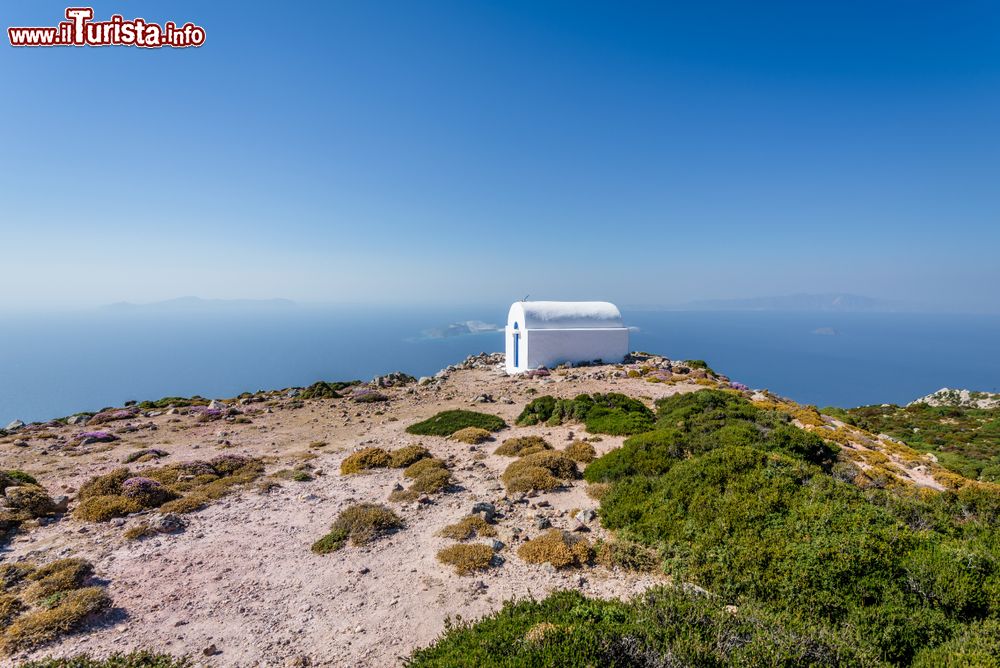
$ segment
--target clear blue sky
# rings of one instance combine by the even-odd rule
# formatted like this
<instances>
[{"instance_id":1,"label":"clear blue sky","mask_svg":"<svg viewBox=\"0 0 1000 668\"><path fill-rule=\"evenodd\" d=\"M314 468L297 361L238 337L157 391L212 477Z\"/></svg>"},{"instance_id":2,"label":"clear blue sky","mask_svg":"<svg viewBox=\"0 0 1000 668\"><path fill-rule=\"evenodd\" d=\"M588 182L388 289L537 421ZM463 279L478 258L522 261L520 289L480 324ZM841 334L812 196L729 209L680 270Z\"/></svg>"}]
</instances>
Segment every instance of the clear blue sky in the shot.
<instances>
[{"instance_id":1,"label":"clear blue sky","mask_svg":"<svg viewBox=\"0 0 1000 668\"><path fill-rule=\"evenodd\" d=\"M285 297L302 301L483 303L519 297L606 298L629 304L666 304L705 298L839 291L1000 312L1000 6L995 2L660 2L645 4L566 2L236 2L94 2L96 15L197 22L208 30L202 49L16 49L0 44L0 137L0 305L61 305L154 300L190 294L220 298ZM5 0L2 25L55 25L67 5L48 0Z\"/></svg>"}]
</instances>

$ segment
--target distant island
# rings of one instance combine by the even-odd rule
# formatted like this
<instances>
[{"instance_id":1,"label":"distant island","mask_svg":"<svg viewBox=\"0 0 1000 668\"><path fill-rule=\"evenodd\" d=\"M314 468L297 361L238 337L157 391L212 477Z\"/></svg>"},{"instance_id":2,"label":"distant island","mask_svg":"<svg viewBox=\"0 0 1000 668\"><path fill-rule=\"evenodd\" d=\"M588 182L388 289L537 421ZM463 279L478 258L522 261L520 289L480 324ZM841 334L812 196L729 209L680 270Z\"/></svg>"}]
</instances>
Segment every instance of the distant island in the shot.
<instances>
[{"instance_id":1,"label":"distant island","mask_svg":"<svg viewBox=\"0 0 1000 668\"><path fill-rule=\"evenodd\" d=\"M684 310L727 311L774 311L797 312L897 312L912 310L903 303L863 296L842 293L824 294L802 294L780 296L725 299L697 300L689 302L676 308Z\"/></svg>"}]
</instances>

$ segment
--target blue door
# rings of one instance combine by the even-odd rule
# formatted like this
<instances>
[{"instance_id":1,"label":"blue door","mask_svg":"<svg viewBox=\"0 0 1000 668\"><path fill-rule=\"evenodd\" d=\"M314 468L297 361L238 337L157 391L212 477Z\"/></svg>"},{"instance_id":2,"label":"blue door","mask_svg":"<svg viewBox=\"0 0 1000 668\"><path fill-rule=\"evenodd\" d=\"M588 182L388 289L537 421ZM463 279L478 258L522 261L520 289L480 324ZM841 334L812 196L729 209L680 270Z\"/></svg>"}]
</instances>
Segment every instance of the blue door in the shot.
<instances>
[{"instance_id":1,"label":"blue door","mask_svg":"<svg viewBox=\"0 0 1000 668\"><path fill-rule=\"evenodd\" d=\"M514 349L514 364L515 368L519 367L519 344L520 334L518 330L518 323L515 322L514 327L513 343Z\"/></svg>"}]
</instances>

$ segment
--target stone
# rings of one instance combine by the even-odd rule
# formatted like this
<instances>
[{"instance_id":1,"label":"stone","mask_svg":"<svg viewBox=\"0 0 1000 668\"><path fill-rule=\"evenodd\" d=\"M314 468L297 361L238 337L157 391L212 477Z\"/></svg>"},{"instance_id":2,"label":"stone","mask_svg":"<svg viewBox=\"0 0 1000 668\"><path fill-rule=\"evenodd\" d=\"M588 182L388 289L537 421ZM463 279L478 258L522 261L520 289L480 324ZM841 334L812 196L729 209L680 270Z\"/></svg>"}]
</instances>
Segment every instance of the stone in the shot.
<instances>
[{"instance_id":1,"label":"stone","mask_svg":"<svg viewBox=\"0 0 1000 668\"><path fill-rule=\"evenodd\" d=\"M537 529L542 530L547 529L551 527L551 521L547 517L541 516L536 516L535 521L535 525Z\"/></svg>"},{"instance_id":2,"label":"stone","mask_svg":"<svg viewBox=\"0 0 1000 668\"><path fill-rule=\"evenodd\" d=\"M188 521L179 515L172 513L166 513L153 518L147 522L150 529L159 533L168 534L175 533L185 530Z\"/></svg>"},{"instance_id":3,"label":"stone","mask_svg":"<svg viewBox=\"0 0 1000 668\"><path fill-rule=\"evenodd\" d=\"M423 386L429 385L429 384L433 382L434 379L428 376L422 376L418 381L418 385Z\"/></svg>"},{"instance_id":4,"label":"stone","mask_svg":"<svg viewBox=\"0 0 1000 668\"><path fill-rule=\"evenodd\" d=\"M596 516L595 510L590 509L582 509L573 517L577 520L582 523L588 523L592 521Z\"/></svg>"},{"instance_id":5,"label":"stone","mask_svg":"<svg viewBox=\"0 0 1000 668\"><path fill-rule=\"evenodd\" d=\"M202 650L202 654L205 656L214 656L222 653L222 651L218 649L215 644L211 644Z\"/></svg>"},{"instance_id":6,"label":"stone","mask_svg":"<svg viewBox=\"0 0 1000 668\"><path fill-rule=\"evenodd\" d=\"M28 447L30 443L26 440L21 439L13 442L14 447Z\"/></svg>"},{"instance_id":7,"label":"stone","mask_svg":"<svg viewBox=\"0 0 1000 668\"><path fill-rule=\"evenodd\" d=\"M491 548L496 552L498 552L504 549L505 545L503 542L497 539L492 539L490 543Z\"/></svg>"},{"instance_id":8,"label":"stone","mask_svg":"<svg viewBox=\"0 0 1000 668\"><path fill-rule=\"evenodd\" d=\"M89 416L79 414L71 416L67 420L67 424L72 425L81 425L85 424L89 420Z\"/></svg>"},{"instance_id":9,"label":"stone","mask_svg":"<svg viewBox=\"0 0 1000 668\"><path fill-rule=\"evenodd\" d=\"M9 432L18 430L24 427L25 423L19 419L15 419L9 423L5 426L4 430Z\"/></svg>"},{"instance_id":10,"label":"stone","mask_svg":"<svg viewBox=\"0 0 1000 668\"><path fill-rule=\"evenodd\" d=\"M228 406L220 401L212 399L208 405L208 410L224 410L228 408Z\"/></svg>"},{"instance_id":11,"label":"stone","mask_svg":"<svg viewBox=\"0 0 1000 668\"><path fill-rule=\"evenodd\" d=\"M493 503L486 502L478 502L472 505L471 515L481 515L483 519L489 522L494 520L496 513L496 509Z\"/></svg>"},{"instance_id":12,"label":"stone","mask_svg":"<svg viewBox=\"0 0 1000 668\"><path fill-rule=\"evenodd\" d=\"M577 520L575 520L570 527L570 531L575 532L588 532L590 531L589 527L585 524Z\"/></svg>"},{"instance_id":13,"label":"stone","mask_svg":"<svg viewBox=\"0 0 1000 668\"><path fill-rule=\"evenodd\" d=\"M52 498L54 512L59 513L65 513L68 511L69 497L65 495L60 495Z\"/></svg>"}]
</instances>

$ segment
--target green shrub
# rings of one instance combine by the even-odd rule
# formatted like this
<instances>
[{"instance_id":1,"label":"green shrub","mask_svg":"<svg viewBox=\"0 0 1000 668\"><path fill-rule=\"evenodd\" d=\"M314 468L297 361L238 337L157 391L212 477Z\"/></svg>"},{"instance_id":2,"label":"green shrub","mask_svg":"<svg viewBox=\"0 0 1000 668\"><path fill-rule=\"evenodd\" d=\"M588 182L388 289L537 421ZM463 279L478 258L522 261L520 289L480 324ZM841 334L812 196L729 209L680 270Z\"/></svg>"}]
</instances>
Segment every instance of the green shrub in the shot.
<instances>
[{"instance_id":1,"label":"green shrub","mask_svg":"<svg viewBox=\"0 0 1000 668\"><path fill-rule=\"evenodd\" d=\"M336 382L317 381L308 387L299 394L298 398L303 400L324 398L329 399L341 398L343 396L340 392L349 387L360 384L360 381Z\"/></svg>"},{"instance_id":2,"label":"green shrub","mask_svg":"<svg viewBox=\"0 0 1000 668\"><path fill-rule=\"evenodd\" d=\"M516 457L552 449L552 446L543 438L539 436L524 436L511 438L506 440L493 452L498 455Z\"/></svg>"},{"instance_id":3,"label":"green shrub","mask_svg":"<svg viewBox=\"0 0 1000 668\"><path fill-rule=\"evenodd\" d=\"M650 430L655 422L652 411L641 402L618 393L596 394L582 394L571 400L565 399L556 399L550 396L538 397L528 404L517 419L517 424L523 426L542 424L555 426L569 422L583 422L588 432L616 435L630 435Z\"/></svg>"},{"instance_id":4,"label":"green shrub","mask_svg":"<svg viewBox=\"0 0 1000 668\"><path fill-rule=\"evenodd\" d=\"M743 606L736 615L727 610L721 600L689 594L673 586L652 589L630 602L588 599L574 591L560 591L541 601L508 602L502 609L475 623L453 623L431 647L414 651L407 664L413 668L476 666L487 668L506 666L714 666L805 666L818 667L855 666L864 668L882 665L878 659L857 646L849 633L837 633L755 607Z\"/></svg>"},{"instance_id":5,"label":"green shrub","mask_svg":"<svg viewBox=\"0 0 1000 668\"><path fill-rule=\"evenodd\" d=\"M413 424L406 428L407 433L418 435L450 436L461 429L469 427L476 427L491 432L499 431L507 426L501 418L488 414L465 410L448 410L439 413L429 419Z\"/></svg>"},{"instance_id":6,"label":"green shrub","mask_svg":"<svg viewBox=\"0 0 1000 668\"><path fill-rule=\"evenodd\" d=\"M6 488L11 486L28 485L38 485L38 481L32 476L24 471L16 470L0 470L0 493L3 493Z\"/></svg>"},{"instance_id":7,"label":"green shrub","mask_svg":"<svg viewBox=\"0 0 1000 668\"><path fill-rule=\"evenodd\" d=\"M403 527L403 522L393 511L382 505L370 503L360 503L349 507L339 513L331 527L330 532L313 544L312 550L321 555L341 549L349 539L354 545L363 545L393 532Z\"/></svg>"}]
</instances>

